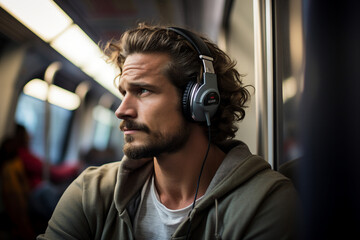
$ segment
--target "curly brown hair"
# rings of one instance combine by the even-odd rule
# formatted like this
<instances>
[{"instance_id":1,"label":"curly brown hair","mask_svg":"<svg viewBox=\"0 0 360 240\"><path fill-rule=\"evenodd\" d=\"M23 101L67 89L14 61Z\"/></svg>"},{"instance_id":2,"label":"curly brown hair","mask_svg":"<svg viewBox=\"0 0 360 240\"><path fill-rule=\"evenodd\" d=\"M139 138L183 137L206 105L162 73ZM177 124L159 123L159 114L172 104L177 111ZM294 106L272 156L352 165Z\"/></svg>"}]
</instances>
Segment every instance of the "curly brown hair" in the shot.
<instances>
[{"instance_id":1,"label":"curly brown hair","mask_svg":"<svg viewBox=\"0 0 360 240\"><path fill-rule=\"evenodd\" d=\"M108 56L109 60L117 65L120 69L120 77L126 57L134 53L165 53L169 55L171 60L167 69L166 74L179 91L181 97L188 82L193 76L197 76L199 82L202 71L202 64L197 52L189 42L185 40L182 36L164 26L149 26L144 24L140 24L137 28L126 31L118 41L109 41L103 49L104 53ZM229 56L208 39L198 34L207 45L214 59L213 63L215 72L217 76L218 88L220 95L220 104L216 113L212 120L211 128L212 136L212 142L217 143L223 142L224 140L234 138L238 128L235 123L241 120L245 117L245 104L250 98L250 93L243 84L242 79L243 76L235 69L236 62L231 60ZM205 126L205 123L199 123Z\"/></svg>"}]
</instances>

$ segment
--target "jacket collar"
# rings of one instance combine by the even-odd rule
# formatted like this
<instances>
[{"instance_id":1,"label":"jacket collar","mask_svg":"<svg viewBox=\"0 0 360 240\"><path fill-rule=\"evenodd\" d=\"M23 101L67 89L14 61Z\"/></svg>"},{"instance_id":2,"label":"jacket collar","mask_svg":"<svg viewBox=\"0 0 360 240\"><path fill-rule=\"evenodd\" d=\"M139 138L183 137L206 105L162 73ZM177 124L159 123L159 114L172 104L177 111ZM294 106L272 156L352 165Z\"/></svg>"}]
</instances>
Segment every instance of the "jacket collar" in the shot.
<instances>
[{"instance_id":1,"label":"jacket collar","mask_svg":"<svg viewBox=\"0 0 360 240\"><path fill-rule=\"evenodd\" d=\"M143 185L147 179L153 171L153 158L143 159L138 160L127 158L129 157L124 156L118 169L117 181L115 185L114 200L116 208L121 215L126 208L129 202L141 189Z\"/></svg>"}]
</instances>

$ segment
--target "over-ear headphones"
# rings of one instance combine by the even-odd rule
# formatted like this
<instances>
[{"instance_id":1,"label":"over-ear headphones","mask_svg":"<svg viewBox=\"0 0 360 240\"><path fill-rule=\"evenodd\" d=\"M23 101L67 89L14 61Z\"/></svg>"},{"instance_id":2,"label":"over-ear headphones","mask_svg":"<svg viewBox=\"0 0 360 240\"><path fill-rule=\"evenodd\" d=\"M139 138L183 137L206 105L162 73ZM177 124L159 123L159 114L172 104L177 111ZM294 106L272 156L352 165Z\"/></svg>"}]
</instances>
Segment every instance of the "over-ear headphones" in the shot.
<instances>
[{"instance_id":1,"label":"over-ear headphones","mask_svg":"<svg viewBox=\"0 0 360 240\"><path fill-rule=\"evenodd\" d=\"M182 107L186 118L195 121L200 122L207 121L207 123L210 127L210 118L214 116L216 112L220 102L220 95L218 90L216 73L215 75L213 64L213 59L209 50L207 46L203 40L199 37L193 33L185 29L180 28L176 27L170 27L168 29L177 33L182 36L196 49L203 64L203 72L200 84L196 80L190 80L187 85L183 94L182 101Z\"/></svg>"}]
</instances>

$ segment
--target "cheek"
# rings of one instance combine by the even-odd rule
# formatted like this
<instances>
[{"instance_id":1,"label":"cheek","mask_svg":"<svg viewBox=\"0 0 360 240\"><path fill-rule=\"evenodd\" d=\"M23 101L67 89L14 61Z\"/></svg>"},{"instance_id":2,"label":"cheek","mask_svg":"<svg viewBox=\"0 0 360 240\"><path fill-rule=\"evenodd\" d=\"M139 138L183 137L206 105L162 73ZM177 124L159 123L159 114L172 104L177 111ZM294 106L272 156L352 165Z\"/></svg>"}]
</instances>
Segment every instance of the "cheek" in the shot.
<instances>
[{"instance_id":1,"label":"cheek","mask_svg":"<svg viewBox=\"0 0 360 240\"><path fill-rule=\"evenodd\" d=\"M181 124L183 123L184 119L182 112L181 106L179 102L171 101L163 101L162 104L156 105L153 104L148 106L144 113L146 112L145 116L150 128L152 127L161 131L160 129L167 131L166 129L171 128L175 128Z\"/></svg>"}]
</instances>

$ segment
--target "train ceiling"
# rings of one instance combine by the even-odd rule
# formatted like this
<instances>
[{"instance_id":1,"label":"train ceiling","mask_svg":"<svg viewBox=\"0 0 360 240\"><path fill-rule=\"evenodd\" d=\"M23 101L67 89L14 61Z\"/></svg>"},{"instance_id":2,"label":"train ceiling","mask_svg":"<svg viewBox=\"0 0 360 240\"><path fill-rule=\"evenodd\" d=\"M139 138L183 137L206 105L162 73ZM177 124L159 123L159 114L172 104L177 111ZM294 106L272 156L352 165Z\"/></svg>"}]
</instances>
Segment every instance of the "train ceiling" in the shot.
<instances>
[{"instance_id":1,"label":"train ceiling","mask_svg":"<svg viewBox=\"0 0 360 240\"><path fill-rule=\"evenodd\" d=\"M170 25L185 26L204 33L216 41L220 26L222 22L225 0L74 0L54 0L95 42L102 41L106 41L110 39L119 37L121 33L141 22L145 22L149 24L165 24Z\"/></svg>"}]
</instances>

